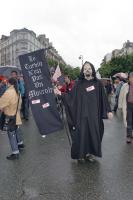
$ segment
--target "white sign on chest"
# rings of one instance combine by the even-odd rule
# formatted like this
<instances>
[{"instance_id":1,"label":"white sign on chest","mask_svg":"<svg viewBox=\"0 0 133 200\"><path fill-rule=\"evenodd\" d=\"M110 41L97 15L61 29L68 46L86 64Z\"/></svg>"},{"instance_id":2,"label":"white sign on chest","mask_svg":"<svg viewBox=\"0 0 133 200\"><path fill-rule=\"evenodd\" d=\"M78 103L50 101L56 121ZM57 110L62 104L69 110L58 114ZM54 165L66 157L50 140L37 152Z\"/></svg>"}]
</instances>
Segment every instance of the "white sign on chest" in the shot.
<instances>
[{"instance_id":1,"label":"white sign on chest","mask_svg":"<svg viewBox=\"0 0 133 200\"><path fill-rule=\"evenodd\" d=\"M93 85L88 87L87 86L86 91L89 92L95 90L95 87Z\"/></svg>"}]
</instances>

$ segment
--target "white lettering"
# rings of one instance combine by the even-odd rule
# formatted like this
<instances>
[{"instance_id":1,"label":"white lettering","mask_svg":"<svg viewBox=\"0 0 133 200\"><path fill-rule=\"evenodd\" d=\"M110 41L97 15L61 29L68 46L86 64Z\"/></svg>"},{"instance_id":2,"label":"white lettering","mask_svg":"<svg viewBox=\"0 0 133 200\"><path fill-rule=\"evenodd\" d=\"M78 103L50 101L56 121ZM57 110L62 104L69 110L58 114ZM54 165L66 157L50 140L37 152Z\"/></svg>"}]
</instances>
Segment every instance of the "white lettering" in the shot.
<instances>
[{"instance_id":1,"label":"white lettering","mask_svg":"<svg viewBox=\"0 0 133 200\"><path fill-rule=\"evenodd\" d=\"M35 90L31 90L29 93L29 99L31 99L37 96L40 96L41 95L53 93L53 88L49 88L49 87L46 89L37 91Z\"/></svg>"},{"instance_id":2,"label":"white lettering","mask_svg":"<svg viewBox=\"0 0 133 200\"><path fill-rule=\"evenodd\" d=\"M35 88L40 88L44 86L45 85L41 82L37 82L35 83L34 84Z\"/></svg>"},{"instance_id":3,"label":"white lettering","mask_svg":"<svg viewBox=\"0 0 133 200\"><path fill-rule=\"evenodd\" d=\"M43 66L42 62L36 62L38 63L29 64L31 65L27 64L24 65L25 69L29 70L32 69L36 68L41 67Z\"/></svg>"},{"instance_id":4,"label":"white lettering","mask_svg":"<svg viewBox=\"0 0 133 200\"><path fill-rule=\"evenodd\" d=\"M43 79L42 75L38 75L40 76L32 76L32 81L35 82Z\"/></svg>"},{"instance_id":5,"label":"white lettering","mask_svg":"<svg viewBox=\"0 0 133 200\"><path fill-rule=\"evenodd\" d=\"M31 55L32 56L28 56L29 62L33 62L37 59Z\"/></svg>"}]
</instances>

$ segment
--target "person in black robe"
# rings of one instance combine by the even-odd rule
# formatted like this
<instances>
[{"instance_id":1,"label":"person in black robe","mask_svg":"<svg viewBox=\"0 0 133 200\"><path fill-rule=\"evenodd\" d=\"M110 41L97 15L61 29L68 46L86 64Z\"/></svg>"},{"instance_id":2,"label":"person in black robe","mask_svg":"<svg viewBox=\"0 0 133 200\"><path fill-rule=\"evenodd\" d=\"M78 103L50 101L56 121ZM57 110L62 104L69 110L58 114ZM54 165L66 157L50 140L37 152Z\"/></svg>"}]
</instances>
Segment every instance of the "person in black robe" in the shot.
<instances>
[{"instance_id":1,"label":"person in black robe","mask_svg":"<svg viewBox=\"0 0 133 200\"><path fill-rule=\"evenodd\" d=\"M104 131L103 119L111 118L113 117L109 103L103 86L100 80L96 79L96 73L93 65L89 62L85 62L82 68L79 79L72 90L67 94L63 94L62 97L65 107L68 124L72 140L71 155L72 159L76 159L79 161L87 160L94 161L93 156L102 157L101 145ZM61 95L61 94L57 89L54 93Z\"/></svg>"}]
</instances>

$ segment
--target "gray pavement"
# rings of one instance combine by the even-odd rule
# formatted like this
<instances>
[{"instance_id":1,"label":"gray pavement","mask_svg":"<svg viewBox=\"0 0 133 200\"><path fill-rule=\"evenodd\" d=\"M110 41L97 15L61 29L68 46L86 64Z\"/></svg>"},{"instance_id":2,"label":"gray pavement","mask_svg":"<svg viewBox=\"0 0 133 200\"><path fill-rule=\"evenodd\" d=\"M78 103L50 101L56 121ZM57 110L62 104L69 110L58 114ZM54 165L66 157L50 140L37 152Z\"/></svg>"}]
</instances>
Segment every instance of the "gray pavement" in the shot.
<instances>
[{"instance_id":1,"label":"gray pavement","mask_svg":"<svg viewBox=\"0 0 133 200\"><path fill-rule=\"evenodd\" d=\"M10 161L5 159L10 150L7 135L0 135L0 200L133 200L133 144L127 145L125 141L125 130L121 121L121 120L116 117L111 121L105 121L105 132L103 142L103 155L102 159L97 159L96 163L77 164L77 162L70 159L70 148L65 131L52 134L43 139L39 134L32 117L31 117L29 121L24 123L22 129L26 147L22 153L20 159L16 161Z\"/></svg>"}]
</instances>

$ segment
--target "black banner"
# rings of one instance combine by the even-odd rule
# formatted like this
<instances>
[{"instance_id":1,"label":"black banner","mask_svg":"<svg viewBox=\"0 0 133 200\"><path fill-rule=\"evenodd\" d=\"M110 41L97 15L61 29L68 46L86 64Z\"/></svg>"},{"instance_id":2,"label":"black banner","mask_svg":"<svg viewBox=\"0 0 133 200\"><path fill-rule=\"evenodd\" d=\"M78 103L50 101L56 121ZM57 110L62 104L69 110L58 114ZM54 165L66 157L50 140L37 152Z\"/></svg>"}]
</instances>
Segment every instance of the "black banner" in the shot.
<instances>
[{"instance_id":1,"label":"black banner","mask_svg":"<svg viewBox=\"0 0 133 200\"><path fill-rule=\"evenodd\" d=\"M42 49L37 51L23 55L19 56L19 59L23 74L26 87L26 89L29 95L29 99L33 115L38 128L41 134L42 135L46 135L53 132L57 131L63 128L63 125L58 112L57 109L55 98L51 81L50 74L44 52L44 49Z\"/></svg>"}]
</instances>

